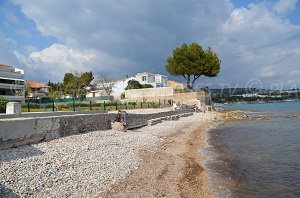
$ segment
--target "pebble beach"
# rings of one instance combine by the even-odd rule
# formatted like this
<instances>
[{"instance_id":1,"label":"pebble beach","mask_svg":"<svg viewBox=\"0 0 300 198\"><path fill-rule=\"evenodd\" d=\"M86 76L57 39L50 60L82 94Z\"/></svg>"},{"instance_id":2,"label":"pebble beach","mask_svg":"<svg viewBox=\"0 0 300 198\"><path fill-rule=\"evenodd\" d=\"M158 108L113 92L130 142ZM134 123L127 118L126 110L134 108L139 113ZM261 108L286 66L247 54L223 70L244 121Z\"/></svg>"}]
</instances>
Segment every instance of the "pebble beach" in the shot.
<instances>
[{"instance_id":1,"label":"pebble beach","mask_svg":"<svg viewBox=\"0 0 300 198\"><path fill-rule=\"evenodd\" d=\"M31 145L27 145L0 151L0 197L119 197L126 196L126 189L123 194L113 193L115 189L123 189L118 185L126 183L126 179L133 175L133 173L139 173L147 160L147 156L140 153L147 151L168 151L168 147L166 143L174 142L180 133L178 133L178 129L186 129L192 125L199 128L206 123L219 119L217 113L194 113L194 115L189 117L183 117L176 121L166 121L153 126L149 126L124 132L108 130L104 131L96 131L83 134L69 136L46 142ZM181 197L179 183L174 182L173 186L177 193L178 197ZM184 172L185 162L181 161L178 170ZM158 197L154 194L144 192L144 195L150 197ZM177 157L181 155L175 152L168 152ZM182 147L188 142L180 142ZM154 170L157 167L147 167ZM170 197L166 191L166 196ZM180 182L179 174L178 181Z\"/></svg>"}]
</instances>

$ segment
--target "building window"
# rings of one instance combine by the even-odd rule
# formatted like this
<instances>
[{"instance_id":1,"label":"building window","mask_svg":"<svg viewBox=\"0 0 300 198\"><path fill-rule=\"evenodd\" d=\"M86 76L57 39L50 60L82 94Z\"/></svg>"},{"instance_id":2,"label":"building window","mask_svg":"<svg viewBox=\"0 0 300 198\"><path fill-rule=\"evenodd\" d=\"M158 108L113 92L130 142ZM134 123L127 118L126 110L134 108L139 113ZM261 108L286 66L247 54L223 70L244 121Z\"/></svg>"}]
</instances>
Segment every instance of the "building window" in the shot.
<instances>
[{"instance_id":1,"label":"building window","mask_svg":"<svg viewBox=\"0 0 300 198\"><path fill-rule=\"evenodd\" d=\"M142 76L142 81L146 81L146 76Z\"/></svg>"},{"instance_id":2,"label":"building window","mask_svg":"<svg viewBox=\"0 0 300 198\"><path fill-rule=\"evenodd\" d=\"M149 83L155 83L155 76L150 76L149 79Z\"/></svg>"}]
</instances>

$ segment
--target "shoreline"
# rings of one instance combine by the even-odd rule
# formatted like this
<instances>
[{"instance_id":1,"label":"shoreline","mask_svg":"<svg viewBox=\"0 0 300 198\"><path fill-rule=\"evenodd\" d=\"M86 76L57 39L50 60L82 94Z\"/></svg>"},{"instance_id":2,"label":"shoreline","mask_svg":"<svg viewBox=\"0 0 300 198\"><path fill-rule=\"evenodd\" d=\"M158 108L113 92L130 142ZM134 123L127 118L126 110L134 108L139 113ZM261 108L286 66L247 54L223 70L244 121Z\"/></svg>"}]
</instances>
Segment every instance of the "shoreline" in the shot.
<instances>
[{"instance_id":1,"label":"shoreline","mask_svg":"<svg viewBox=\"0 0 300 198\"><path fill-rule=\"evenodd\" d=\"M220 121L218 112L204 114L198 113L193 115L191 121L187 120L183 121L182 125L173 132L167 131L166 134L162 134L158 137L164 140L151 148L143 149L138 152L141 159L141 163L138 169L134 170L122 181L101 195L104 197L181 197L185 198L194 197L213 197L209 182L208 171L204 164L204 158L201 153L201 150L207 146L206 138L206 134L210 127Z\"/></svg>"}]
</instances>

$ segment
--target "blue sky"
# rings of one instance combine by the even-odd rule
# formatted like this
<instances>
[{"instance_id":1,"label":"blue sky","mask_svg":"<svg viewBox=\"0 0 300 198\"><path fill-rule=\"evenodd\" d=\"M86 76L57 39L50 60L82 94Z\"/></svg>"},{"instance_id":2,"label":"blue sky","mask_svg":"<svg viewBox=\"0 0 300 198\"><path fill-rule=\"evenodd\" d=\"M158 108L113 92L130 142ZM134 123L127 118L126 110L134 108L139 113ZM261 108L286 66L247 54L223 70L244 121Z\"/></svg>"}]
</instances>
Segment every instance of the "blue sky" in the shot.
<instances>
[{"instance_id":1,"label":"blue sky","mask_svg":"<svg viewBox=\"0 0 300 198\"><path fill-rule=\"evenodd\" d=\"M16 40L16 46L15 46L18 51L23 52L26 50L26 46L31 46L38 50L41 50L58 41L54 37L48 36L44 36L37 30L36 25L34 21L27 18L21 11L20 6L14 5L12 1L2 0L0 2L0 11L1 31L0 33L7 37Z\"/></svg>"},{"instance_id":2,"label":"blue sky","mask_svg":"<svg viewBox=\"0 0 300 198\"><path fill-rule=\"evenodd\" d=\"M75 71L92 71L96 74L103 73L108 74L117 79L143 71L147 71L166 74L165 68L166 58L171 55L173 49L185 42L189 43L195 41L206 47L210 45L222 60L222 68L218 78L210 78L202 77L198 82L199 86L208 85L212 86L243 87L252 83L267 88L292 88L300 86L300 2L296 0L194 0L182 1L178 0L152 1L143 0L137 1L127 0L121 1L89 0L91 1L71 0L60 1L56 0L10 0L0 0L0 63L8 64L25 69L27 79L43 82L62 80L64 73ZM168 76L173 79L183 82L183 78Z\"/></svg>"}]
</instances>

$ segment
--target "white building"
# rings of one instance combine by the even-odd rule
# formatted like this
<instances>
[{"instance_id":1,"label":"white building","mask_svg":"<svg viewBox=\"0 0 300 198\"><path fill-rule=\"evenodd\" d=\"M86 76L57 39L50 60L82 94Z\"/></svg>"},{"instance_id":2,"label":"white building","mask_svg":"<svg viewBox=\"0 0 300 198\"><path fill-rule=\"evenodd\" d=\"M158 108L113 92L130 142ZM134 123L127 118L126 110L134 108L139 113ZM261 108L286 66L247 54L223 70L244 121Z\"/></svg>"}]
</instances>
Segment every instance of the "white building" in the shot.
<instances>
[{"instance_id":1,"label":"white building","mask_svg":"<svg viewBox=\"0 0 300 198\"><path fill-rule=\"evenodd\" d=\"M130 80L136 80L136 78L134 77L130 77L125 79L119 80L114 82L112 90L112 96L114 96L114 98L120 98L121 94L125 92L125 88L127 87L129 79Z\"/></svg>"},{"instance_id":2,"label":"white building","mask_svg":"<svg viewBox=\"0 0 300 198\"><path fill-rule=\"evenodd\" d=\"M136 80L140 82L142 84L151 84L154 88L161 87L167 87L168 77L164 75L159 74L155 74L147 72L140 72L142 73L137 73L135 76Z\"/></svg>"},{"instance_id":3,"label":"white building","mask_svg":"<svg viewBox=\"0 0 300 198\"><path fill-rule=\"evenodd\" d=\"M156 74L155 73L155 77L156 87L167 87L168 85L168 77L164 75Z\"/></svg>"},{"instance_id":4,"label":"white building","mask_svg":"<svg viewBox=\"0 0 300 198\"><path fill-rule=\"evenodd\" d=\"M127 87L129 79L130 80L136 80L135 77L132 77L128 78L111 82L105 83L106 84L100 83L96 85L95 84L88 87L85 89L89 92L86 95L87 98L105 96L107 96L107 94L105 90L105 87L109 87L112 86L111 91L112 89L111 95L115 97L113 98L117 98L119 99L122 93L124 93L126 87Z\"/></svg>"},{"instance_id":5,"label":"white building","mask_svg":"<svg viewBox=\"0 0 300 198\"><path fill-rule=\"evenodd\" d=\"M135 76L115 81L111 83L113 87L111 95L116 99L120 99L121 94L125 92L125 88L127 87L129 79L130 80L135 80L139 82L141 84L149 84L153 86L154 88L163 87L167 87L168 77L163 75L150 73L148 72L140 72L142 73L137 73ZM89 93L85 96L88 97L92 97L103 96L105 93L103 89L103 84L98 84L93 86L96 87L92 90L87 89Z\"/></svg>"},{"instance_id":6,"label":"white building","mask_svg":"<svg viewBox=\"0 0 300 198\"><path fill-rule=\"evenodd\" d=\"M49 91L49 86L36 82L30 81L26 81L27 89L28 93L27 97L30 98L34 98L39 99L47 96L47 95Z\"/></svg>"},{"instance_id":7,"label":"white building","mask_svg":"<svg viewBox=\"0 0 300 198\"><path fill-rule=\"evenodd\" d=\"M8 65L0 64L0 96L2 96L6 99L10 101L14 101L21 102L25 101L25 91L24 74L24 70L16 68L13 67Z\"/></svg>"}]
</instances>

